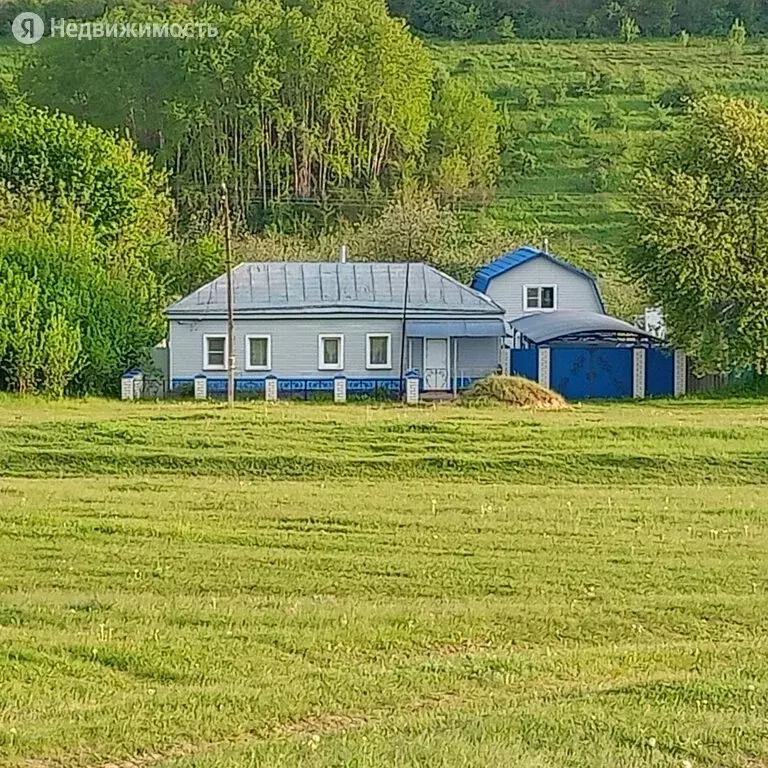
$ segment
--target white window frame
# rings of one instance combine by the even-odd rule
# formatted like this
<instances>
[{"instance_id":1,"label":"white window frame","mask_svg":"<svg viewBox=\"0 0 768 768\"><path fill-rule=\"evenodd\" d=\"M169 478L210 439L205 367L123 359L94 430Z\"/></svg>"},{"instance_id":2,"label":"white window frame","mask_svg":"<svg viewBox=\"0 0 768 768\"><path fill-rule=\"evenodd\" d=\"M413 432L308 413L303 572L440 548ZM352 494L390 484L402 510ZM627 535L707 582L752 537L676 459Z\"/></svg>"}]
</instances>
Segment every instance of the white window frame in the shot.
<instances>
[{"instance_id":1,"label":"white window frame","mask_svg":"<svg viewBox=\"0 0 768 768\"><path fill-rule=\"evenodd\" d=\"M271 345L271 334L249 334L245 336L245 369L252 371L262 371L271 370L272 366ZM251 360L250 349L250 342L255 339L266 339L267 343L266 360L266 365L262 366L252 365L250 361Z\"/></svg>"},{"instance_id":2,"label":"white window frame","mask_svg":"<svg viewBox=\"0 0 768 768\"><path fill-rule=\"evenodd\" d=\"M368 333L366 336L366 369L371 370L392 370L392 333ZM371 340L374 338L387 338L387 359L385 364L375 364L371 362Z\"/></svg>"},{"instance_id":3,"label":"white window frame","mask_svg":"<svg viewBox=\"0 0 768 768\"><path fill-rule=\"evenodd\" d=\"M318 370L344 370L344 334L322 334L318 336ZM326 364L324 361L324 341L329 339L338 339L339 343L339 362L335 364Z\"/></svg>"},{"instance_id":4,"label":"white window frame","mask_svg":"<svg viewBox=\"0 0 768 768\"><path fill-rule=\"evenodd\" d=\"M558 302L558 292L556 284L527 284L523 286L523 312L551 312L557 310ZM528 289L537 289L539 294L539 304L541 304L541 295L542 289L551 288L553 292L553 307L549 308L535 307L529 307L528 302Z\"/></svg>"},{"instance_id":5,"label":"white window frame","mask_svg":"<svg viewBox=\"0 0 768 768\"><path fill-rule=\"evenodd\" d=\"M227 370L227 365L229 357L228 343L227 334L203 334L203 370L218 371L223 371ZM224 338L224 363L221 365L213 365L209 364L209 341L212 339L220 339Z\"/></svg>"}]
</instances>

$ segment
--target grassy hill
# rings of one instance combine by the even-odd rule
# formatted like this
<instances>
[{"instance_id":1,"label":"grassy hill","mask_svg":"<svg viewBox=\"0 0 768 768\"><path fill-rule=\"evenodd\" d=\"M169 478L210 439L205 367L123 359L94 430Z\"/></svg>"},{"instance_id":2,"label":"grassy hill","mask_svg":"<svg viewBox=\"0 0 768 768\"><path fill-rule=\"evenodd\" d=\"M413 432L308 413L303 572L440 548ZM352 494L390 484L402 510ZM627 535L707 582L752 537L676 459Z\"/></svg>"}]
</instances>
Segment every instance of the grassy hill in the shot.
<instances>
[{"instance_id":1,"label":"grassy hill","mask_svg":"<svg viewBox=\"0 0 768 768\"><path fill-rule=\"evenodd\" d=\"M637 298L630 289L619 286L620 256L628 220L626 183L643 149L676 124L680 117L655 105L661 92L685 80L700 92L717 92L768 101L768 47L764 41L752 41L740 50L731 50L722 39L693 39L685 46L674 40L642 41L626 44L616 41L558 41L490 43L429 42L433 57L449 74L470 78L508 112L511 129L505 139L504 170L492 210L513 232L520 231L540 240L548 236L551 249L598 273L606 284L613 309L630 311Z\"/></svg>"}]
</instances>

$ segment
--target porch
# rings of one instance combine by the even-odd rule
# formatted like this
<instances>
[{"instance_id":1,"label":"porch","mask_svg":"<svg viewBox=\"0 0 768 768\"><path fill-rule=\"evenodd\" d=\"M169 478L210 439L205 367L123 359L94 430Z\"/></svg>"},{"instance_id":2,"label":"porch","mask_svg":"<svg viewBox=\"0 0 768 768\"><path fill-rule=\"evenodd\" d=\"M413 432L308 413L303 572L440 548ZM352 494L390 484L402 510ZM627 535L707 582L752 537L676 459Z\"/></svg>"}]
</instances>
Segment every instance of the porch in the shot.
<instances>
[{"instance_id":1,"label":"porch","mask_svg":"<svg viewBox=\"0 0 768 768\"><path fill-rule=\"evenodd\" d=\"M504 369L506 357L503 344L504 326L500 320L415 320L406 322L406 370L418 372L420 392L429 397L436 393L449 393L454 395L470 386L472 382L487 375Z\"/></svg>"}]
</instances>

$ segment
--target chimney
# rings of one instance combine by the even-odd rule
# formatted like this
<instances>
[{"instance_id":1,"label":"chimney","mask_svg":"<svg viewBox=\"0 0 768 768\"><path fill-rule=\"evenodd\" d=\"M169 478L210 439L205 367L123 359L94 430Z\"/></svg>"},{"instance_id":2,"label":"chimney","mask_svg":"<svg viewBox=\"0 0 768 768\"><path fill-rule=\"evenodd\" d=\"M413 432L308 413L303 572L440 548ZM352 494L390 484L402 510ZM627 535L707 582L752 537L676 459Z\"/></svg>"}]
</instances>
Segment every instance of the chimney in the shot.
<instances>
[{"instance_id":1,"label":"chimney","mask_svg":"<svg viewBox=\"0 0 768 768\"><path fill-rule=\"evenodd\" d=\"M544 237L543 242L543 249L545 253L549 253L549 239L548 237Z\"/></svg>"},{"instance_id":2,"label":"chimney","mask_svg":"<svg viewBox=\"0 0 768 768\"><path fill-rule=\"evenodd\" d=\"M346 244L342 244L339 248L339 252L338 259L339 263L346 263L347 253L347 248Z\"/></svg>"}]
</instances>

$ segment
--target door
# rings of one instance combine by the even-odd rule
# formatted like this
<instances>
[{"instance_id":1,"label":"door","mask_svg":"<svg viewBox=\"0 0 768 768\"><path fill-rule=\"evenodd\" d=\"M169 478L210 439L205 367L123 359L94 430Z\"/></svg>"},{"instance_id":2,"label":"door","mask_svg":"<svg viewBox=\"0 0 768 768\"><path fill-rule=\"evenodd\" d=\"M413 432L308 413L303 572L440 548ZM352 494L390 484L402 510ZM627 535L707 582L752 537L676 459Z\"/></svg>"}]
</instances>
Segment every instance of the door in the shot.
<instances>
[{"instance_id":1,"label":"door","mask_svg":"<svg viewBox=\"0 0 768 768\"><path fill-rule=\"evenodd\" d=\"M449 390L448 339L425 339L424 362L424 390Z\"/></svg>"}]
</instances>

